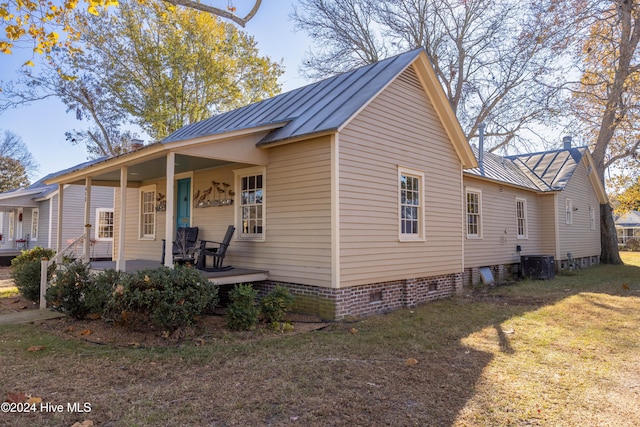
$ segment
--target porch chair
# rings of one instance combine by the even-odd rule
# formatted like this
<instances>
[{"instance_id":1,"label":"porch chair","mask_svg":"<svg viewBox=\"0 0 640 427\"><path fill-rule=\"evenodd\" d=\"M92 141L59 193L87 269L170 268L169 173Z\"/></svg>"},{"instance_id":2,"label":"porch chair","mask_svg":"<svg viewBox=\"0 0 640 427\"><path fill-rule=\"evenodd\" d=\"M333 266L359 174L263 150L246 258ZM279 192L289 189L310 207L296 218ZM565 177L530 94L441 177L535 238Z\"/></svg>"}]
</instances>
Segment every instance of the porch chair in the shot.
<instances>
[{"instance_id":1,"label":"porch chair","mask_svg":"<svg viewBox=\"0 0 640 427\"><path fill-rule=\"evenodd\" d=\"M231 269L231 266L223 266L223 261L228 247L235 231L235 226L229 225L222 242L211 241L207 240L201 240L197 266L198 270L209 271L222 271ZM212 257L212 267L207 267L207 257ZM215 246L209 246L209 244L217 245Z\"/></svg>"},{"instance_id":2,"label":"porch chair","mask_svg":"<svg viewBox=\"0 0 640 427\"><path fill-rule=\"evenodd\" d=\"M173 262L184 262L195 261L195 253L198 248L197 239L199 230L198 227L181 227L176 230L176 238L172 245L172 257ZM165 263L166 242L164 238L162 241L162 250L161 265Z\"/></svg>"}]
</instances>

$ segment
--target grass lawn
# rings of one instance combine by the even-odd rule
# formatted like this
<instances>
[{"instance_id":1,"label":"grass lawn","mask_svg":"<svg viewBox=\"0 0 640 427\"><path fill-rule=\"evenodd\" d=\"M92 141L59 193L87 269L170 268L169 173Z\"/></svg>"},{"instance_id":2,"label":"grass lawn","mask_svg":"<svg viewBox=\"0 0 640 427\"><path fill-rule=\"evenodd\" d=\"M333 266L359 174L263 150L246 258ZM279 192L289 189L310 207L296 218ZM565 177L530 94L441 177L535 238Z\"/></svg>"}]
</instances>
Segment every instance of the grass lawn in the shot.
<instances>
[{"instance_id":1,"label":"grass lawn","mask_svg":"<svg viewBox=\"0 0 640 427\"><path fill-rule=\"evenodd\" d=\"M183 426L190 425L299 426L640 426L640 253L622 253L626 266L599 266L556 277L553 281L525 281L495 289L479 297L458 297L349 323L341 322L311 333L244 340L232 334L197 346L190 342L175 348L121 348L61 338L38 325L0 326L0 392L4 401L8 393L25 393L53 405L63 405L63 412L48 412L37 403L35 413L0 413L0 426L70 426L76 421L91 420L98 426ZM68 411L67 404L76 402L87 412Z\"/></svg>"}]
</instances>

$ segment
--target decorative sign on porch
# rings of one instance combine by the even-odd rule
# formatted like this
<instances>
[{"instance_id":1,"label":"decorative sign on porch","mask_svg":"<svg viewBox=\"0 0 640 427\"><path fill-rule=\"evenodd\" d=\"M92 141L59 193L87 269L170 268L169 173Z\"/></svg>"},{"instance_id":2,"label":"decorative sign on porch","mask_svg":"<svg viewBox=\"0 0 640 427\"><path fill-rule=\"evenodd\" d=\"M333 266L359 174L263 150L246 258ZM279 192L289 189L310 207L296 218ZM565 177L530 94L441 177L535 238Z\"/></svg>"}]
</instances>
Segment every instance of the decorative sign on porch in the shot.
<instances>
[{"instance_id":1,"label":"decorative sign on porch","mask_svg":"<svg viewBox=\"0 0 640 427\"><path fill-rule=\"evenodd\" d=\"M223 182L212 181L212 186L203 191L199 190L194 194L194 207L197 208L224 206L232 205L235 192L229 188L230 184Z\"/></svg>"}]
</instances>

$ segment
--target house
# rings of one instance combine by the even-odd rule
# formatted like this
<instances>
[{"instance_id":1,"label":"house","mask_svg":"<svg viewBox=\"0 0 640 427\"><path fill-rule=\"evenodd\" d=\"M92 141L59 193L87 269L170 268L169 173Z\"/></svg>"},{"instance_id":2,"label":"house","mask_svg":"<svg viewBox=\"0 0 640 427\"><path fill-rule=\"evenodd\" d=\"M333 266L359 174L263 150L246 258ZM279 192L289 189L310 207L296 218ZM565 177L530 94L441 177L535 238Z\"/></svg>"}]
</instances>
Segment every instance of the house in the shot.
<instances>
[{"instance_id":1,"label":"house","mask_svg":"<svg viewBox=\"0 0 640 427\"><path fill-rule=\"evenodd\" d=\"M85 186L66 185L63 192L64 196L63 225L60 238L58 234L58 201L60 192L57 184L45 184L46 181L66 171L61 171L46 176L27 187L0 194L0 255L3 265L9 265L10 259L19 253L19 250L32 248L36 246L55 249L58 245L58 237L64 247L73 242L85 232L82 213L85 207ZM93 208L90 217L91 228L93 232L91 238L91 258L96 259L111 259L113 246L113 205L114 189L97 187L91 194L91 204ZM79 166L94 163L89 161Z\"/></svg>"},{"instance_id":2,"label":"house","mask_svg":"<svg viewBox=\"0 0 640 427\"><path fill-rule=\"evenodd\" d=\"M484 152L478 168L464 170L464 197L466 208L465 250L464 255L465 269L464 284L475 284L479 282L479 267L490 267L499 279L520 274L521 256L553 256L557 269L564 269L570 261L584 267L599 263L601 249L600 242L600 204L606 203L607 198L603 185L598 177L592 157L586 147L571 147L571 137L564 137L564 148L545 152L503 157Z\"/></svg>"},{"instance_id":3,"label":"house","mask_svg":"<svg viewBox=\"0 0 640 427\"><path fill-rule=\"evenodd\" d=\"M616 217L615 223L618 239L618 243L621 245L625 245L629 239L633 237L640 238L640 211L630 211L620 216Z\"/></svg>"},{"instance_id":4,"label":"house","mask_svg":"<svg viewBox=\"0 0 640 427\"><path fill-rule=\"evenodd\" d=\"M170 240L178 226L198 226L201 239L220 240L231 223L237 230L225 260L233 266L268 272L268 278L255 285L265 290L284 283L297 295L298 308L335 319L393 309L452 294L461 287L463 267L463 212L461 208L462 170L476 165L476 161L423 50L416 50L184 127L159 143L148 145L136 151L81 168L51 179L50 183L116 187L115 214L115 256L117 268L125 271L127 263L137 259L160 260L162 239Z\"/></svg>"},{"instance_id":5,"label":"house","mask_svg":"<svg viewBox=\"0 0 640 427\"><path fill-rule=\"evenodd\" d=\"M488 204L492 191L507 187L531 199L530 235L534 246L524 248L562 253L566 246L551 236L533 237L544 229L539 222L556 218L543 207L566 202L553 192L542 202L544 191L530 185L508 185L473 173L478 164L423 49L411 51L179 129L161 142L148 145L133 152L75 169L47 181L61 185L110 186L116 189L114 217L114 257L117 270L126 270L145 262L158 266L164 240L171 241L178 227L199 227L199 239L220 240L230 224L237 228L224 261L236 269L236 282L251 281L263 294L277 285L287 286L296 297L296 310L332 319L384 312L461 292L466 269L514 261L515 256L478 257L472 249L467 263L468 217L463 203L465 185L481 189ZM483 217L484 242L494 251L490 219ZM555 234L560 223L544 230ZM164 264L172 266L170 255Z\"/></svg>"}]
</instances>

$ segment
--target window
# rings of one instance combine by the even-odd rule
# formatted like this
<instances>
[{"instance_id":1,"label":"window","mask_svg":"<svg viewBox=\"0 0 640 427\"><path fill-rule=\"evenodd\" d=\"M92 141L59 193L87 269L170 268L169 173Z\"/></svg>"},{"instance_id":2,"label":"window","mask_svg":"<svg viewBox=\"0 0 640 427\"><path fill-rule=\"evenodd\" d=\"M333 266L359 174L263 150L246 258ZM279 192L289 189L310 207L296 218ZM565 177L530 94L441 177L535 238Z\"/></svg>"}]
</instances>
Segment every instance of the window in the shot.
<instances>
[{"instance_id":1,"label":"window","mask_svg":"<svg viewBox=\"0 0 640 427\"><path fill-rule=\"evenodd\" d=\"M155 208L156 196L155 186L140 187L140 231L139 236L143 239L151 239L155 238L156 212Z\"/></svg>"},{"instance_id":2,"label":"window","mask_svg":"<svg viewBox=\"0 0 640 427\"><path fill-rule=\"evenodd\" d=\"M96 210L96 220L97 226L95 232L95 236L96 240L101 241L112 241L114 236L114 210L106 208L100 208Z\"/></svg>"},{"instance_id":3,"label":"window","mask_svg":"<svg viewBox=\"0 0 640 427\"><path fill-rule=\"evenodd\" d=\"M572 201L571 199L565 199L565 208L566 224L572 224L572 216L573 212Z\"/></svg>"},{"instance_id":4,"label":"window","mask_svg":"<svg viewBox=\"0 0 640 427\"><path fill-rule=\"evenodd\" d=\"M591 230L596 230L596 218L595 211L594 207L590 207L589 210L590 226Z\"/></svg>"},{"instance_id":5,"label":"window","mask_svg":"<svg viewBox=\"0 0 640 427\"><path fill-rule=\"evenodd\" d=\"M521 239L525 239L528 237L527 214L527 208L526 199L520 199L516 198L516 207L517 229L517 238Z\"/></svg>"},{"instance_id":6,"label":"window","mask_svg":"<svg viewBox=\"0 0 640 427\"><path fill-rule=\"evenodd\" d=\"M265 181L264 168L251 168L236 172L237 183L240 190L240 200L238 216L239 228L239 238L262 240L265 235Z\"/></svg>"},{"instance_id":7,"label":"window","mask_svg":"<svg viewBox=\"0 0 640 427\"><path fill-rule=\"evenodd\" d=\"M466 194L466 204L467 226L467 238L480 238L482 233L481 220L481 192L478 190L467 189Z\"/></svg>"},{"instance_id":8,"label":"window","mask_svg":"<svg viewBox=\"0 0 640 427\"><path fill-rule=\"evenodd\" d=\"M32 211L32 222L31 227L30 238L33 242L38 240L39 220L39 208L33 208Z\"/></svg>"},{"instance_id":9,"label":"window","mask_svg":"<svg viewBox=\"0 0 640 427\"><path fill-rule=\"evenodd\" d=\"M15 237L15 212L16 211L13 210L9 211L9 230L8 228L9 236L9 240L13 240Z\"/></svg>"},{"instance_id":10,"label":"window","mask_svg":"<svg viewBox=\"0 0 640 427\"><path fill-rule=\"evenodd\" d=\"M401 239L411 239L422 238L422 201L421 192L423 177L422 173L408 170L400 169L399 172L400 211L399 215L400 235Z\"/></svg>"}]
</instances>

